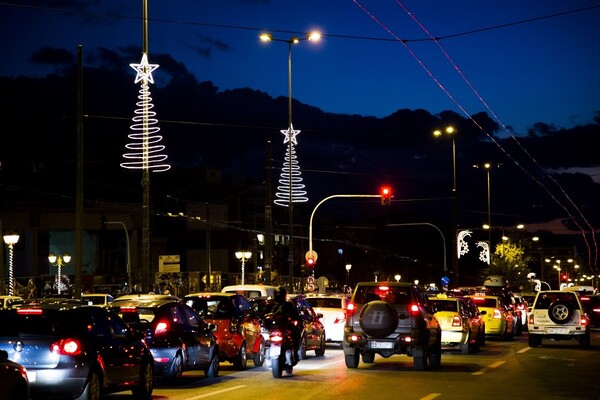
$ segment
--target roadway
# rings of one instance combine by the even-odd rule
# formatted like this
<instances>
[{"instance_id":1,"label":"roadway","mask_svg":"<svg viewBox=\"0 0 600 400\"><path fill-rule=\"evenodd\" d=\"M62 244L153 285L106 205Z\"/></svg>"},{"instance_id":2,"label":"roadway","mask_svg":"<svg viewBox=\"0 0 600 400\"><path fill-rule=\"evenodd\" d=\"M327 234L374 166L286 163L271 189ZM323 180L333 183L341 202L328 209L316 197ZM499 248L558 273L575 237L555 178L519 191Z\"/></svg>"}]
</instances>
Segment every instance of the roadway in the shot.
<instances>
[{"instance_id":1,"label":"roadway","mask_svg":"<svg viewBox=\"0 0 600 400\"><path fill-rule=\"evenodd\" d=\"M250 360L246 371L236 371L230 363L222 363L219 377L215 379L206 379L201 371L184 372L184 385L173 387L156 385L152 400L198 400L203 399L228 400L251 399L261 400L344 399L463 400L503 400L522 397L549 400L559 400L600 399L600 331L594 330L592 334L592 349L580 350L576 342L566 341L557 342L545 341L543 347L533 348L528 347L526 333L512 341L489 340L479 353L468 355L452 352L443 352L441 369L417 372L413 370L412 359L402 354L385 359L377 355L374 364L360 364L357 369L346 369L343 353L339 347L328 347L324 356L317 358L311 350L307 359L302 361L295 367L292 375L274 379L266 366L255 368ZM107 397L112 400L133 399L130 394L124 392Z\"/></svg>"}]
</instances>

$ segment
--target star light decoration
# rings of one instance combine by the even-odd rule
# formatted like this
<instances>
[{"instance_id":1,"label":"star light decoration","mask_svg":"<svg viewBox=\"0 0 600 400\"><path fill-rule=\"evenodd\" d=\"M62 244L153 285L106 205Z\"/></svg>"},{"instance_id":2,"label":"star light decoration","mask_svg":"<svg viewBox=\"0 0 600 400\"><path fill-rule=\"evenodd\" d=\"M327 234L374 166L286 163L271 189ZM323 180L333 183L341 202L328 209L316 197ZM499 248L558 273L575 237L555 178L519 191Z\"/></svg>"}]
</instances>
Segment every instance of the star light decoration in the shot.
<instances>
[{"instance_id":1,"label":"star light decoration","mask_svg":"<svg viewBox=\"0 0 600 400\"><path fill-rule=\"evenodd\" d=\"M149 83L155 83L151 73L158 68L159 64L149 64L147 54L143 53L140 64L133 63L129 65L137 72L134 83L141 83L136 110L134 111L135 115L132 119L133 124L130 127L132 132L128 136L132 142L125 145L125 148L130 151L122 155L127 160L120 164L122 168L131 169L140 169L149 170L155 172L161 172L169 170L171 166L165 162L168 156L162 153L166 146L159 144L162 140L162 136L158 134L160 131L156 117L156 112L152 110L154 106L152 100L149 88Z\"/></svg>"},{"instance_id":2,"label":"star light decoration","mask_svg":"<svg viewBox=\"0 0 600 400\"><path fill-rule=\"evenodd\" d=\"M288 129L279 131L284 135L283 143L287 145L286 155L276 192L274 203L280 206L289 207L290 199L292 203L300 203L309 201L306 195L305 186L302 182L301 172L295 149L295 145L297 145L297 135L302 131L294 129L292 123Z\"/></svg>"}]
</instances>

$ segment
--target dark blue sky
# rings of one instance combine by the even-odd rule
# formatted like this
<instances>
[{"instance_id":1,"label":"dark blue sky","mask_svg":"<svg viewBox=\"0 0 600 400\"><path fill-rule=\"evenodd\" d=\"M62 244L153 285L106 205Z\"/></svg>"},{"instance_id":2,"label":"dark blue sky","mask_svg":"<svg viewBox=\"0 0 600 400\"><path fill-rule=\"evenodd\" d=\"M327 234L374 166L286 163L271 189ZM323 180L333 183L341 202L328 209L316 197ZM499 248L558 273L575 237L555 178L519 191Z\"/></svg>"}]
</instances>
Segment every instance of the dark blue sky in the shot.
<instances>
[{"instance_id":1,"label":"dark blue sky","mask_svg":"<svg viewBox=\"0 0 600 400\"><path fill-rule=\"evenodd\" d=\"M433 113L448 110L471 114L486 111L521 136L534 122L545 122L562 128L590 122L600 108L600 54L597 43L600 38L600 4L598 0L491 1L403 0L231 0L209 1L181 0L149 0L149 60L156 54L168 54L181 65L162 66L153 74L157 83L168 78L175 68L185 69L200 81L211 81L221 90L248 87L266 92L272 96L287 96L287 44L277 42L265 44L257 40L260 32L269 31L282 40L317 27L325 36L319 44L304 42L293 49L293 96L299 100L328 112L386 116L399 109L425 109ZM99 65L112 56L126 69L140 58L125 58L127 47L142 45L142 0L114 1L25 0L0 3L0 55L0 76L43 76L62 67L65 60L73 60L77 45L83 45L87 65ZM437 43L428 36L442 38Z\"/></svg>"}]
</instances>

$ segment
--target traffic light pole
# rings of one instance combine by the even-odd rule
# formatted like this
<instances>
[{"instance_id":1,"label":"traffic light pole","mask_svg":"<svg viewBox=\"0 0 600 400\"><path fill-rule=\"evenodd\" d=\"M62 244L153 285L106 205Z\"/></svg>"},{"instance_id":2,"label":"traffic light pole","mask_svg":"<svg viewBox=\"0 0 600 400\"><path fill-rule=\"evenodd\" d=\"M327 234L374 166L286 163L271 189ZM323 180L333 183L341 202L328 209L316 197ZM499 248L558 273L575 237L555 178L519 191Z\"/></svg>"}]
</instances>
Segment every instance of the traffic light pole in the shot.
<instances>
[{"instance_id":1,"label":"traffic light pole","mask_svg":"<svg viewBox=\"0 0 600 400\"><path fill-rule=\"evenodd\" d=\"M329 196L320 201L314 208L311 214L309 224L309 250L308 254L313 255L312 234L312 228L313 218L318 207L325 202L331 199L336 198L382 198L382 195L355 194L340 194L336 195Z\"/></svg>"}]
</instances>

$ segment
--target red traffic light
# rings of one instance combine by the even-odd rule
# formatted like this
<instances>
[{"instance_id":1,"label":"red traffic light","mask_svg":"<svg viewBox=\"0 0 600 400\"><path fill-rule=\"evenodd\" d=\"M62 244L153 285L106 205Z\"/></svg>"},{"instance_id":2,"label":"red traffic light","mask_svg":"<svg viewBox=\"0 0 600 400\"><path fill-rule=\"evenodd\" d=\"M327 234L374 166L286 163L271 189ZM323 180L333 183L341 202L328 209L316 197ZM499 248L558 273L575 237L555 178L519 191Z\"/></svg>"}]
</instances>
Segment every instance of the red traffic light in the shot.
<instances>
[{"instance_id":1,"label":"red traffic light","mask_svg":"<svg viewBox=\"0 0 600 400\"><path fill-rule=\"evenodd\" d=\"M316 263L316 261L315 259L311 257L306 260L306 266L309 267L314 267Z\"/></svg>"},{"instance_id":2,"label":"red traffic light","mask_svg":"<svg viewBox=\"0 0 600 400\"><path fill-rule=\"evenodd\" d=\"M380 188L381 204L382 205L389 205L391 204L392 190L390 186L383 186Z\"/></svg>"},{"instance_id":3,"label":"red traffic light","mask_svg":"<svg viewBox=\"0 0 600 400\"><path fill-rule=\"evenodd\" d=\"M567 276L566 274L562 274L561 277L562 280L565 281L567 280Z\"/></svg>"}]
</instances>

